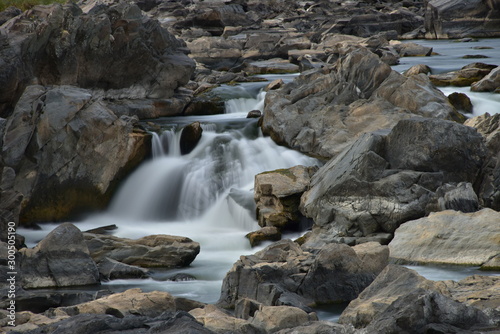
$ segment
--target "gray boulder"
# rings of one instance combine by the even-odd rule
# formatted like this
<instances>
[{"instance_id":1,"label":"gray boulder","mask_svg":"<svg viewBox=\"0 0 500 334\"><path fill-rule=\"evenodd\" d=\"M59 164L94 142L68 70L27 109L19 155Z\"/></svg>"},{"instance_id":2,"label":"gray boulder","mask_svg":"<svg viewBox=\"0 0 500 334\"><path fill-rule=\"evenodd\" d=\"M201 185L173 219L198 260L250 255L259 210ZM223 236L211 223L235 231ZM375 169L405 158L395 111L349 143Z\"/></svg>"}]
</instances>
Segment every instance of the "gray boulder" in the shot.
<instances>
[{"instance_id":1,"label":"gray boulder","mask_svg":"<svg viewBox=\"0 0 500 334\"><path fill-rule=\"evenodd\" d=\"M498 4L494 1L470 0L472 1L448 0L431 0L426 3L425 14L425 38L430 39L454 39L466 37L499 37L500 35L498 28L500 21L500 15L498 11Z\"/></svg>"},{"instance_id":2,"label":"gray boulder","mask_svg":"<svg viewBox=\"0 0 500 334\"><path fill-rule=\"evenodd\" d=\"M276 142L312 155L328 159L338 154L363 133L392 127L399 121L416 115L444 119L460 118L445 96L433 86L424 74L406 77L394 71L375 54L364 48L358 47L354 48L350 47L348 53L337 61L335 65L305 72L293 81L279 89L268 92L261 129Z\"/></svg>"},{"instance_id":3,"label":"gray boulder","mask_svg":"<svg viewBox=\"0 0 500 334\"><path fill-rule=\"evenodd\" d=\"M31 249L24 248L19 251L21 256L20 261L21 286L26 289L32 288L61 287L91 285L99 284L99 274L97 266L91 257L82 233L78 228L68 222L60 225L45 237L35 248Z\"/></svg>"},{"instance_id":4,"label":"gray boulder","mask_svg":"<svg viewBox=\"0 0 500 334\"><path fill-rule=\"evenodd\" d=\"M490 73L483 78L477 82L473 83L471 86L471 91L480 92L493 92L497 93L500 92L500 67L496 67L498 68L493 69Z\"/></svg>"},{"instance_id":5,"label":"gray boulder","mask_svg":"<svg viewBox=\"0 0 500 334\"><path fill-rule=\"evenodd\" d=\"M495 316L491 316L477 308L458 301L454 300L448 289L446 282L435 282L427 280L412 270L394 265L389 265L384 270L367 289L362 292L357 299L351 302L341 315L339 320L340 324L350 324L366 333L417 333L430 332L455 333L459 332L472 333L476 330L493 328Z\"/></svg>"},{"instance_id":6,"label":"gray boulder","mask_svg":"<svg viewBox=\"0 0 500 334\"><path fill-rule=\"evenodd\" d=\"M388 255L387 247L374 244L362 248L356 249L343 244L329 244L319 249L312 249L304 250L291 240L281 240L250 256L243 256L236 262L223 280L221 297L218 302L219 307L234 308L238 301L245 298L252 299L264 305L273 306L285 305L298 307L310 312L308 305L316 303L329 303L353 300L367 286L371 283L376 276L387 264Z\"/></svg>"},{"instance_id":7,"label":"gray boulder","mask_svg":"<svg viewBox=\"0 0 500 334\"><path fill-rule=\"evenodd\" d=\"M437 189L446 182L467 181L473 184L478 179L486 154L482 137L469 127L453 122L434 119L417 118L401 121L388 133L372 133L363 135L339 155L321 167L311 180L310 189L304 193L301 199L301 212L314 220L313 235L326 235L344 237L361 237L380 232L393 233L398 226L406 221L422 217L426 214L426 207L433 198Z\"/></svg>"},{"instance_id":8,"label":"gray boulder","mask_svg":"<svg viewBox=\"0 0 500 334\"><path fill-rule=\"evenodd\" d=\"M194 62L184 54L184 44L160 26L160 22L147 18L135 4L120 2L109 6L96 6L86 14L74 3L63 5L37 6L14 18L3 26L5 34L1 34L5 45L1 50L2 58L13 61L0 63L1 80L0 85L5 88L0 96L0 114L13 106L24 90L27 84L34 81L44 85L72 85L101 91L103 95L115 98L170 98L176 88L187 83L194 70Z\"/></svg>"},{"instance_id":9,"label":"gray boulder","mask_svg":"<svg viewBox=\"0 0 500 334\"><path fill-rule=\"evenodd\" d=\"M412 263L442 263L458 265L480 266L495 257L500 255L500 250L498 246L498 238L500 234L500 213L490 209L484 209L474 213L465 213L449 210L431 214L427 217L407 222L399 227L394 234L394 238L389 245L392 259Z\"/></svg>"},{"instance_id":10,"label":"gray boulder","mask_svg":"<svg viewBox=\"0 0 500 334\"><path fill-rule=\"evenodd\" d=\"M45 88L41 86L29 86L17 104L13 114L8 120L4 133L2 152L3 162L8 168L4 170L2 195L6 200L0 204L1 209L14 212L20 212L20 216L13 217L14 221L28 222L39 221L56 221L76 216L84 210L102 209L106 205L118 182L142 161L149 153L150 135L137 129L137 118L125 116L118 117L88 90L71 86L58 86L51 88Z\"/></svg>"},{"instance_id":11,"label":"gray boulder","mask_svg":"<svg viewBox=\"0 0 500 334\"><path fill-rule=\"evenodd\" d=\"M125 279L134 278L145 278L149 277L149 272L142 268L135 266L128 265L112 259L108 258L104 258L98 263L98 267L101 280Z\"/></svg>"}]
</instances>

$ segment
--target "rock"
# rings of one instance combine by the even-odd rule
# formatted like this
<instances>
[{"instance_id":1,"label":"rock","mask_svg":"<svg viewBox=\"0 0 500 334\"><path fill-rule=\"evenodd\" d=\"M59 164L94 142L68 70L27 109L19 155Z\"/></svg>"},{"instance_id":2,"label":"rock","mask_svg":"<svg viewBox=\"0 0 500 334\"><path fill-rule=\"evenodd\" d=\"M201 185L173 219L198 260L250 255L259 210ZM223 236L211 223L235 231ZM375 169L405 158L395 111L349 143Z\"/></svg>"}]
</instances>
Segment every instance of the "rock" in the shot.
<instances>
[{"instance_id":1,"label":"rock","mask_svg":"<svg viewBox=\"0 0 500 334\"><path fill-rule=\"evenodd\" d=\"M418 44L410 42L400 43L395 42L390 44L394 47L401 57L414 57L431 56L432 52L432 47L428 47L422 46Z\"/></svg>"},{"instance_id":2,"label":"rock","mask_svg":"<svg viewBox=\"0 0 500 334\"><path fill-rule=\"evenodd\" d=\"M434 119L413 119L400 121L388 135L386 144L387 160L393 169L408 169L429 172L444 172L444 182L467 182L474 183L476 180L486 156L486 152L483 141L482 136L468 127L453 122Z\"/></svg>"},{"instance_id":3,"label":"rock","mask_svg":"<svg viewBox=\"0 0 500 334\"><path fill-rule=\"evenodd\" d=\"M406 262L429 263L442 263L475 266L479 266L496 256L500 254L498 246L500 239L500 226L492 222L500 222L500 213L489 209L483 209L474 213L463 213L449 210L431 214L427 217L405 223L396 230L394 238L389 245L391 255L393 259Z\"/></svg>"},{"instance_id":4,"label":"rock","mask_svg":"<svg viewBox=\"0 0 500 334\"><path fill-rule=\"evenodd\" d=\"M98 268L91 257L83 236L80 230L72 224L65 223L60 225L50 233L32 249L25 248L20 250L21 257L20 261L21 283L22 287L26 289L33 288L79 286L100 284Z\"/></svg>"},{"instance_id":5,"label":"rock","mask_svg":"<svg viewBox=\"0 0 500 334\"><path fill-rule=\"evenodd\" d=\"M277 79L271 82L265 87L265 91L267 92L273 90L279 89L280 88L284 85L284 81L281 79Z\"/></svg>"},{"instance_id":6,"label":"rock","mask_svg":"<svg viewBox=\"0 0 500 334\"><path fill-rule=\"evenodd\" d=\"M185 273L179 273L172 276L167 279L169 281L192 281L196 280L196 277L192 275Z\"/></svg>"},{"instance_id":7,"label":"rock","mask_svg":"<svg viewBox=\"0 0 500 334\"><path fill-rule=\"evenodd\" d=\"M381 232L393 233L398 226L406 221L422 217L426 214L426 207L433 197L435 192L443 183L464 180L473 183L477 181L486 154L481 136L466 126L453 122L434 119L417 118L400 121L389 134L375 133L363 135L339 155L327 163L312 177L310 187L301 197L300 211L306 216L314 220L312 239L316 242L326 238L328 243L335 237L361 237Z\"/></svg>"},{"instance_id":8,"label":"rock","mask_svg":"<svg viewBox=\"0 0 500 334\"><path fill-rule=\"evenodd\" d=\"M109 6L97 6L86 14L74 3L66 5L36 6L11 20L4 28L8 41L7 47L2 48L2 55L7 55L15 61L2 64L2 87L7 87L6 92L11 94L11 98L7 100L0 96L2 103L0 110L4 110L15 103L28 83L34 79L43 85L72 85L96 90L109 97L116 98L169 98L174 94L175 89L187 83L194 69L194 62L184 54L184 44L160 26L159 22L151 19L141 13L141 9L134 4L120 2Z\"/></svg>"},{"instance_id":9,"label":"rock","mask_svg":"<svg viewBox=\"0 0 500 334\"><path fill-rule=\"evenodd\" d=\"M283 88L267 92L262 127L264 134L270 135L274 141L308 154L328 159L337 155L348 145L363 133L393 127L398 121L415 115L448 119L456 118L456 112L445 96L434 88L425 75L405 77L392 70L374 54L360 47L350 50L346 56L339 58L335 65L305 72Z\"/></svg>"},{"instance_id":10,"label":"rock","mask_svg":"<svg viewBox=\"0 0 500 334\"><path fill-rule=\"evenodd\" d=\"M236 318L226 313L226 312L214 305L208 305L203 308L198 308L190 311L189 313L199 322L206 328L214 332L219 333L240 333L249 331L249 329L253 327L245 320Z\"/></svg>"},{"instance_id":11,"label":"rock","mask_svg":"<svg viewBox=\"0 0 500 334\"><path fill-rule=\"evenodd\" d=\"M256 204L256 213L258 222L261 227L265 227L269 226L276 227L280 230L304 230L306 226L301 226L301 221L304 217L299 212L300 197L309 185L310 179L316 168L312 167L296 166L289 169L281 169L262 173L255 176L254 197Z\"/></svg>"},{"instance_id":12,"label":"rock","mask_svg":"<svg viewBox=\"0 0 500 334\"><path fill-rule=\"evenodd\" d=\"M379 317L392 304L401 298L415 291L422 291L447 293L446 288L433 281L430 281L419 275L414 271L401 266L389 264L377 277L356 299L352 301L342 313L339 319L339 323L344 324L350 324L357 328L362 328L367 326Z\"/></svg>"},{"instance_id":13,"label":"rock","mask_svg":"<svg viewBox=\"0 0 500 334\"><path fill-rule=\"evenodd\" d=\"M252 110L250 111L249 111L246 118L260 118L262 116L262 112L259 110Z\"/></svg>"},{"instance_id":14,"label":"rock","mask_svg":"<svg viewBox=\"0 0 500 334\"><path fill-rule=\"evenodd\" d=\"M493 69L490 73L483 78L477 82L471 84L471 91L480 92L493 92L497 93L500 92L500 67L496 67L498 68Z\"/></svg>"},{"instance_id":15,"label":"rock","mask_svg":"<svg viewBox=\"0 0 500 334\"><path fill-rule=\"evenodd\" d=\"M22 11L18 8L14 6L11 6L0 12L0 26L12 18L21 14L22 14Z\"/></svg>"},{"instance_id":16,"label":"rock","mask_svg":"<svg viewBox=\"0 0 500 334\"><path fill-rule=\"evenodd\" d=\"M250 256L243 256L236 262L223 280L221 297L217 304L225 308L233 308L239 300L246 298L251 299L266 306L277 306L282 305L298 307L309 312L307 305L315 303L331 303L352 300L371 282L387 263L387 251L377 251L359 250L359 257L357 251L346 245L340 244L329 244L319 249L302 250L297 244L289 240L281 240ZM253 314L252 307L247 311L241 311L241 306L239 314Z\"/></svg>"},{"instance_id":17,"label":"rock","mask_svg":"<svg viewBox=\"0 0 500 334\"><path fill-rule=\"evenodd\" d=\"M288 328L292 328L303 325L309 322L318 320L316 314L309 314L298 308L289 306L263 306L260 310L256 311L254 316L250 323L257 327L263 328L268 333L273 333L280 330Z\"/></svg>"},{"instance_id":18,"label":"rock","mask_svg":"<svg viewBox=\"0 0 500 334\"><path fill-rule=\"evenodd\" d=\"M479 201L471 183L462 182L458 184L451 184L447 183L439 187L436 191L434 196L427 205L426 212L435 212L447 210L452 210L464 212L474 212L479 210Z\"/></svg>"},{"instance_id":19,"label":"rock","mask_svg":"<svg viewBox=\"0 0 500 334\"><path fill-rule=\"evenodd\" d=\"M461 87L470 86L474 83L479 81L485 77L491 72L491 68L481 63L475 63L464 66L459 70L446 73L430 75L429 78L434 85L439 86L452 86Z\"/></svg>"},{"instance_id":20,"label":"rock","mask_svg":"<svg viewBox=\"0 0 500 334\"><path fill-rule=\"evenodd\" d=\"M236 40L230 39L225 39L221 37L202 37L187 43L187 46L191 52L191 57L211 69L220 71L222 70L226 71L240 64L242 60L242 43Z\"/></svg>"},{"instance_id":21,"label":"rock","mask_svg":"<svg viewBox=\"0 0 500 334\"><path fill-rule=\"evenodd\" d=\"M280 330L275 334L317 334L321 333L340 334L354 334L355 332L354 327L350 326L341 325L337 323L329 321L315 321L305 325L297 326L292 328Z\"/></svg>"},{"instance_id":22,"label":"rock","mask_svg":"<svg viewBox=\"0 0 500 334\"><path fill-rule=\"evenodd\" d=\"M470 99L466 94L454 92L447 96L450 102L459 112L472 114L473 110L473 106Z\"/></svg>"},{"instance_id":23,"label":"rock","mask_svg":"<svg viewBox=\"0 0 500 334\"><path fill-rule=\"evenodd\" d=\"M262 241L277 241L281 239L281 233L279 229L277 227L273 226L266 226L256 231L248 233L245 237L249 239L250 243L251 246L254 247L260 245Z\"/></svg>"},{"instance_id":24,"label":"rock","mask_svg":"<svg viewBox=\"0 0 500 334\"><path fill-rule=\"evenodd\" d=\"M477 308L486 311L489 309L493 309L498 307L500 300L500 277L494 276L473 275L465 278L457 282L453 281L445 281L443 282L446 286L454 300Z\"/></svg>"},{"instance_id":25,"label":"rock","mask_svg":"<svg viewBox=\"0 0 500 334\"><path fill-rule=\"evenodd\" d=\"M486 271L500 271L500 256L497 255L486 262L482 264L480 269Z\"/></svg>"},{"instance_id":26,"label":"rock","mask_svg":"<svg viewBox=\"0 0 500 334\"><path fill-rule=\"evenodd\" d=\"M93 259L99 263L106 257L120 262L125 264L147 268L156 267L170 268L188 266L195 258L200 250L200 244L189 239L190 238L165 235L154 235L148 236L135 240L106 235L98 235L86 233L85 238L88 248Z\"/></svg>"},{"instance_id":27,"label":"rock","mask_svg":"<svg viewBox=\"0 0 500 334\"><path fill-rule=\"evenodd\" d=\"M128 265L106 257L99 262L98 267L101 280L125 279L136 278L145 278L149 277L148 271L138 267Z\"/></svg>"},{"instance_id":28,"label":"rock","mask_svg":"<svg viewBox=\"0 0 500 334\"><path fill-rule=\"evenodd\" d=\"M126 315L122 317L116 314L110 309L110 314L79 314L63 320L40 326L39 328L30 327L30 333L35 334L50 333L58 331L67 332L91 333L102 334L113 332L124 333L155 333L159 334L176 333L190 333L211 334L215 333L204 327L186 312L167 312L155 317L151 317L140 315Z\"/></svg>"},{"instance_id":29,"label":"rock","mask_svg":"<svg viewBox=\"0 0 500 334\"><path fill-rule=\"evenodd\" d=\"M105 207L118 182L142 161L149 153L150 135L136 130L137 119L126 116L118 117L88 90L70 86L58 86L51 88L45 88L41 86L28 86L7 123L2 150L5 165L15 170L15 177L11 183L11 188L2 190L12 196L11 205L5 209L20 213L20 217L13 218L22 222L57 221L73 217L84 211L100 209ZM18 200L16 196L22 196L22 205Z\"/></svg>"},{"instance_id":30,"label":"rock","mask_svg":"<svg viewBox=\"0 0 500 334\"><path fill-rule=\"evenodd\" d=\"M422 73L423 74L427 74L431 73L431 70L429 66L423 64L419 64L411 67L402 74L408 77L408 76L417 75Z\"/></svg>"},{"instance_id":31,"label":"rock","mask_svg":"<svg viewBox=\"0 0 500 334\"><path fill-rule=\"evenodd\" d=\"M114 294L92 301L68 307L61 307L51 310L51 314L67 314L72 316L80 314L109 314L121 318L127 315L138 315L150 317L154 317L158 316L164 312L168 312L175 311L175 298L168 293L163 291L143 292L138 288L127 290L123 292Z\"/></svg>"},{"instance_id":32,"label":"rock","mask_svg":"<svg viewBox=\"0 0 500 334\"><path fill-rule=\"evenodd\" d=\"M183 127L180 140L180 146L181 154L185 155L191 152L196 146L200 140L202 135L203 130L201 126L200 122L195 122Z\"/></svg>"},{"instance_id":33,"label":"rock","mask_svg":"<svg viewBox=\"0 0 500 334\"><path fill-rule=\"evenodd\" d=\"M478 195L481 205L500 211L500 137L500 114L496 114L492 116L488 114L484 114L473 118L466 121L466 125L476 128L478 132L482 134L485 139L489 152L489 155L484 165L482 175L482 181L479 187Z\"/></svg>"},{"instance_id":34,"label":"rock","mask_svg":"<svg viewBox=\"0 0 500 334\"><path fill-rule=\"evenodd\" d=\"M459 0L432 0L427 2L425 10L425 38L430 39L457 39L465 37L499 37L499 32L497 28L500 20L496 3L492 2L486 2L479 0L473 0L465 3Z\"/></svg>"},{"instance_id":35,"label":"rock","mask_svg":"<svg viewBox=\"0 0 500 334\"><path fill-rule=\"evenodd\" d=\"M244 70L248 75L265 74L281 74L294 73L299 72L299 66L291 63L287 60L279 59L269 59L271 60L255 61L246 63Z\"/></svg>"}]
</instances>

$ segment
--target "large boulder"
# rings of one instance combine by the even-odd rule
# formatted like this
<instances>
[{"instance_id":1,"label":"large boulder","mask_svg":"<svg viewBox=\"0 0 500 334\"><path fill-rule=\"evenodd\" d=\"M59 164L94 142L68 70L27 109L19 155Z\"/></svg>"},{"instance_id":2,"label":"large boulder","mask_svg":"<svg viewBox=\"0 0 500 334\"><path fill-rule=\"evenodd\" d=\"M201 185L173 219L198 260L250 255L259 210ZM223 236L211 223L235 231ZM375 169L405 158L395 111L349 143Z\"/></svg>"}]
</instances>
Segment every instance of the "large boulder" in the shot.
<instances>
[{"instance_id":1,"label":"large boulder","mask_svg":"<svg viewBox=\"0 0 500 334\"><path fill-rule=\"evenodd\" d=\"M494 1L472 0L468 1L454 0L431 0L426 3L425 14L425 37L429 39L453 39L467 37L500 37L500 32L498 28L500 23L500 15L498 2Z\"/></svg>"},{"instance_id":2,"label":"large boulder","mask_svg":"<svg viewBox=\"0 0 500 334\"><path fill-rule=\"evenodd\" d=\"M85 210L103 209L107 204L118 183L150 153L150 135L137 128L137 118L125 116L118 117L88 90L71 86L57 86L50 88L39 86L29 86L17 104L13 114L7 122L3 139L2 160L5 167L2 173L6 182L2 188L2 197L6 195L6 201L0 204L2 210L20 212L20 217L16 216L12 219L20 222L57 221L76 216Z\"/></svg>"},{"instance_id":3,"label":"large boulder","mask_svg":"<svg viewBox=\"0 0 500 334\"><path fill-rule=\"evenodd\" d=\"M480 266L492 258L500 255L500 223L500 213L489 209L484 209L474 213L463 213L449 210L431 214L427 217L405 223L396 230L394 238L389 245L392 259L412 263L441 263L459 265Z\"/></svg>"},{"instance_id":4,"label":"large boulder","mask_svg":"<svg viewBox=\"0 0 500 334\"><path fill-rule=\"evenodd\" d=\"M406 77L394 71L376 55L365 48L360 47L352 48L333 65L315 70L307 71L290 83L267 94L262 125L263 133L270 135L275 142L300 150L305 153L327 159L334 157L363 133L392 127L400 120L415 116L435 117L442 119L450 119L459 118L456 111L445 96L433 86L424 74Z\"/></svg>"},{"instance_id":5,"label":"large boulder","mask_svg":"<svg viewBox=\"0 0 500 334\"><path fill-rule=\"evenodd\" d=\"M353 300L367 286L371 283L376 276L387 264L388 254L387 247L374 244L368 246L371 250L365 248L355 249L343 244L328 244L319 249L310 249L304 250L291 240L281 240L250 256L243 256L236 262L223 280L222 292L218 305L227 308L234 308L238 301L245 298L252 299L264 305L271 306L285 305L298 307L310 312L308 305L316 303L332 303Z\"/></svg>"},{"instance_id":6,"label":"large boulder","mask_svg":"<svg viewBox=\"0 0 500 334\"><path fill-rule=\"evenodd\" d=\"M20 250L20 263L21 285L24 289L33 288L60 287L91 285L100 284L98 268L92 259L82 233L78 228L68 222L60 225L50 233L32 249L24 248Z\"/></svg>"},{"instance_id":7,"label":"large boulder","mask_svg":"<svg viewBox=\"0 0 500 334\"><path fill-rule=\"evenodd\" d=\"M500 67L496 67L498 68L493 69L489 74L477 82L473 83L471 86L471 91L482 92L492 92L499 93L500 91Z\"/></svg>"},{"instance_id":8,"label":"large boulder","mask_svg":"<svg viewBox=\"0 0 500 334\"><path fill-rule=\"evenodd\" d=\"M474 85L475 82L480 82L486 78L489 74L497 66L480 63L472 63L463 67L459 70L445 73L435 74L430 75L429 78L434 85L439 86L449 86L464 87ZM483 81L480 86L477 86L479 92L479 87L485 87L488 85L492 88L490 80L492 79L488 79Z\"/></svg>"},{"instance_id":9,"label":"large boulder","mask_svg":"<svg viewBox=\"0 0 500 334\"><path fill-rule=\"evenodd\" d=\"M327 235L345 237L361 237L380 232L393 233L400 224L410 220L422 217L426 214L426 207L434 196L437 189L444 184L462 181L467 181L473 184L478 179L486 154L482 136L469 127L454 122L435 119L417 118L401 121L388 133L373 133L363 135L339 155L324 165L312 178L310 189L304 193L301 199L301 210L304 215L313 219L317 228L312 231L317 238Z\"/></svg>"},{"instance_id":10,"label":"large boulder","mask_svg":"<svg viewBox=\"0 0 500 334\"><path fill-rule=\"evenodd\" d=\"M186 237L182 237L165 235L151 235L135 240L106 235L101 235L89 233L85 233L85 239L92 258L98 263L105 261L114 260L126 264L146 268L158 267L169 268L181 267L189 265L196 257L200 250L200 244Z\"/></svg>"},{"instance_id":11,"label":"large boulder","mask_svg":"<svg viewBox=\"0 0 500 334\"><path fill-rule=\"evenodd\" d=\"M368 333L418 333L429 332L450 333L465 332L483 329L491 329L496 317L488 314L479 309L457 301L453 299L445 284L441 282L433 282L426 279L409 269L390 264L375 280L369 287L362 292L356 300L352 301L340 316L339 322L345 324L351 324L358 328L362 328Z\"/></svg>"},{"instance_id":12,"label":"large boulder","mask_svg":"<svg viewBox=\"0 0 500 334\"><path fill-rule=\"evenodd\" d=\"M176 88L187 83L194 70L194 62L184 54L184 43L178 40L166 30L156 21L144 16L138 6L123 1L109 6L97 5L86 14L74 3L63 5L37 6L10 20L3 26L2 41L5 46L1 48L2 59L10 59L10 61L0 63L0 86L4 87L0 97L0 114L10 109L20 96L29 82L37 82L43 85L71 85L98 90L108 97L145 98L170 98Z\"/></svg>"}]
</instances>

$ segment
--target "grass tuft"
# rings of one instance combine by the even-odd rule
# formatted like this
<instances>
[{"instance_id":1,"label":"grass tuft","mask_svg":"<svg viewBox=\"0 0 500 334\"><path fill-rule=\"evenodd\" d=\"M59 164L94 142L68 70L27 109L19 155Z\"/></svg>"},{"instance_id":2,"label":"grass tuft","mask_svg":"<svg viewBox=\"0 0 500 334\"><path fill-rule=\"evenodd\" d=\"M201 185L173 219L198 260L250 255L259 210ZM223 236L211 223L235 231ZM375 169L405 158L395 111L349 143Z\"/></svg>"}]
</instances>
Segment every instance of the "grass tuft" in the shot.
<instances>
[{"instance_id":1,"label":"grass tuft","mask_svg":"<svg viewBox=\"0 0 500 334\"><path fill-rule=\"evenodd\" d=\"M68 1L66 0L0 0L0 12L3 11L9 7L13 6L18 8L23 11L30 9L35 6L38 5L44 5L56 3L65 3Z\"/></svg>"}]
</instances>

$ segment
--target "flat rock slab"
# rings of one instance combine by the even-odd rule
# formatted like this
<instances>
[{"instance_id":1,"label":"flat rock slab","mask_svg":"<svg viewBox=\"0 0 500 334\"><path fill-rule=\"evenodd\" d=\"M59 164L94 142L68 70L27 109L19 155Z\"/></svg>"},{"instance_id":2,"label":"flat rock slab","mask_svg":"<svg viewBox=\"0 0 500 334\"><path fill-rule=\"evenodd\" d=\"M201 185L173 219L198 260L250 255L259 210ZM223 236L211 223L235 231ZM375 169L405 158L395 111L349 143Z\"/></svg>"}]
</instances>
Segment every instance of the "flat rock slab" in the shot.
<instances>
[{"instance_id":1,"label":"flat rock slab","mask_svg":"<svg viewBox=\"0 0 500 334\"><path fill-rule=\"evenodd\" d=\"M405 223L396 230L394 238L389 245L391 258L409 262L432 263L441 263L461 265L481 265L500 253L500 213L490 209L484 209L474 213L464 213L449 210L431 214L427 217Z\"/></svg>"}]
</instances>

